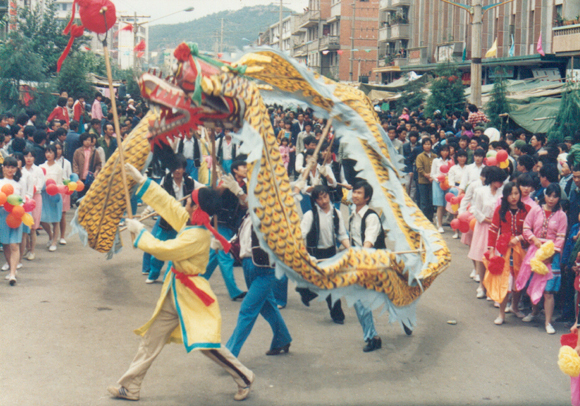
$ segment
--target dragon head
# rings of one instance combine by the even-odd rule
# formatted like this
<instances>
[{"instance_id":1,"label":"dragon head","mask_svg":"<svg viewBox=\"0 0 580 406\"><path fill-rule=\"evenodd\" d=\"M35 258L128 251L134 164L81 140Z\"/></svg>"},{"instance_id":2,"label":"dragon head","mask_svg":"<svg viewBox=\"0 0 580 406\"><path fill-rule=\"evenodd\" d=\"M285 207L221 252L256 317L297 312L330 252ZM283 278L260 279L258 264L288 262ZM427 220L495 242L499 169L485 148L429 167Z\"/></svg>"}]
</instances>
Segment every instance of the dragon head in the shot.
<instances>
[{"instance_id":1,"label":"dragon head","mask_svg":"<svg viewBox=\"0 0 580 406\"><path fill-rule=\"evenodd\" d=\"M181 137L191 129L197 129L199 125L210 128L218 126L224 128L239 128L243 114L241 104L238 99L219 96L208 95L202 92L201 80L205 77L221 74L218 61L212 64L212 60L206 57L199 57L196 50L192 53L189 45L182 43L174 52L177 62L173 69L173 75L162 80L161 73L157 76L155 71L143 74L139 80L139 84L142 96L148 103L155 117L149 120L149 126L150 138L156 142L166 143L170 139Z\"/></svg>"}]
</instances>

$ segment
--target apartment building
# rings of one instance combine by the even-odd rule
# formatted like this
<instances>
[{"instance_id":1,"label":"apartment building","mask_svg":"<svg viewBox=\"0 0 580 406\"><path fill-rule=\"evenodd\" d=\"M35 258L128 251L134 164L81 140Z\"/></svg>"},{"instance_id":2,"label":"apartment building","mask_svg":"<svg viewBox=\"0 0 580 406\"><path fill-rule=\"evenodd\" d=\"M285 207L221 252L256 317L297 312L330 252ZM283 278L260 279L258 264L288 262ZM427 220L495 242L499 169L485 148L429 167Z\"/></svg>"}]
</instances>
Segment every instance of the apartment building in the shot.
<instances>
[{"instance_id":1,"label":"apartment building","mask_svg":"<svg viewBox=\"0 0 580 406\"><path fill-rule=\"evenodd\" d=\"M298 17L297 28L294 33L295 38L294 49L294 57L306 63L309 67L323 75L342 81L366 81L377 63L378 12L379 0L310 0L308 7L303 14Z\"/></svg>"},{"instance_id":2,"label":"apartment building","mask_svg":"<svg viewBox=\"0 0 580 406\"><path fill-rule=\"evenodd\" d=\"M398 72L414 71L421 73L435 69L435 64L448 61L454 62L464 73L463 80L465 84L470 84L471 32L470 16L466 10L439 0L381 0L379 16L379 67L374 69L378 82L395 78ZM481 51L484 56L497 39L497 53L494 58L483 58L483 78L485 83L492 80L496 66L506 66L504 77L514 79L524 79L538 76L541 70L552 70L555 76L560 69L563 59L554 57L552 30L556 17L566 1L573 3L580 7L578 0L514 0L512 2L489 9L483 16ZM536 49L541 36L542 49L546 55L542 56ZM483 6L497 4L497 0L482 0ZM569 5L570 12L575 8Z\"/></svg>"},{"instance_id":3,"label":"apartment building","mask_svg":"<svg viewBox=\"0 0 580 406\"><path fill-rule=\"evenodd\" d=\"M576 0L560 0L555 8L556 16L556 25L552 28L553 36L553 51L556 56L566 58L566 73L567 77L571 77L580 82L580 1Z\"/></svg>"}]
</instances>

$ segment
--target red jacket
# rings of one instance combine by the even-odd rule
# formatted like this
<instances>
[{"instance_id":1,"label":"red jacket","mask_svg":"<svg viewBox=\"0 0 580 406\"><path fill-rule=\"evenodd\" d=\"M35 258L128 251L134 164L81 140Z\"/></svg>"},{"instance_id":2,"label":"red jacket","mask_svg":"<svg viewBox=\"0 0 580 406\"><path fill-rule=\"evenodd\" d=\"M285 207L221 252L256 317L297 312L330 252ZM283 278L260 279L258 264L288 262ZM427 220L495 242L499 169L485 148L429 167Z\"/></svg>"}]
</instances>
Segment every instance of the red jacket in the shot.
<instances>
[{"instance_id":1,"label":"red jacket","mask_svg":"<svg viewBox=\"0 0 580 406\"><path fill-rule=\"evenodd\" d=\"M529 205L524 205L526 210L517 210L515 217L510 210L508 210L505 217L506 221L501 221L500 214L501 204L495 210L491 224L488 233L488 247L495 248L498 236L499 235L509 234L512 237L522 236L523 232L523 227L526 216L531 209ZM521 239L523 242L523 237Z\"/></svg>"},{"instance_id":2,"label":"red jacket","mask_svg":"<svg viewBox=\"0 0 580 406\"><path fill-rule=\"evenodd\" d=\"M70 120L69 119L68 110L64 107L57 106L52 112L46 121L50 122L55 119L62 120L63 120L68 124Z\"/></svg>"},{"instance_id":3,"label":"red jacket","mask_svg":"<svg viewBox=\"0 0 580 406\"><path fill-rule=\"evenodd\" d=\"M84 103L82 103L78 100L74 103L73 107L74 117L73 117L75 121L80 122L81 117L83 114L85 110L85 108Z\"/></svg>"}]
</instances>

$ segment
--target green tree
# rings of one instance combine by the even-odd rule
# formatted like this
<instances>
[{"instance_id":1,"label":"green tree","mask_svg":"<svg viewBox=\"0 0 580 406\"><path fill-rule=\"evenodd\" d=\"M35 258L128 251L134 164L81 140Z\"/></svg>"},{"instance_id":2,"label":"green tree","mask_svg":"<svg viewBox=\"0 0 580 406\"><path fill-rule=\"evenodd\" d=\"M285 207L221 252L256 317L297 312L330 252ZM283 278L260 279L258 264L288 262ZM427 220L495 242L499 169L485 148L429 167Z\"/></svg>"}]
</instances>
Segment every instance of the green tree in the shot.
<instances>
[{"instance_id":1,"label":"green tree","mask_svg":"<svg viewBox=\"0 0 580 406\"><path fill-rule=\"evenodd\" d=\"M465 103L464 87L461 80L461 74L454 65L448 63L446 64L440 64L435 71L436 79L432 81L430 88L431 94L427 99L425 111L426 116L432 116L436 110L440 110L443 116L448 113L462 109Z\"/></svg>"},{"instance_id":2,"label":"green tree","mask_svg":"<svg viewBox=\"0 0 580 406\"><path fill-rule=\"evenodd\" d=\"M414 111L424 103L426 96L422 89L425 87L425 80L426 76L424 74L421 78L408 82L403 91L400 98L397 101L397 114L400 115L404 107L408 107L410 111Z\"/></svg>"},{"instance_id":3,"label":"green tree","mask_svg":"<svg viewBox=\"0 0 580 406\"><path fill-rule=\"evenodd\" d=\"M60 71L55 79L56 88L59 89L66 90L71 97L77 98L81 95L83 95L87 98L92 98L94 91L92 84L89 81L88 75L89 71L87 65L86 57L87 53L77 52L66 59L63 64Z\"/></svg>"},{"instance_id":4,"label":"green tree","mask_svg":"<svg viewBox=\"0 0 580 406\"><path fill-rule=\"evenodd\" d=\"M548 133L548 137L549 141L562 142L564 137L569 136L573 136L580 126L580 88L578 84L568 81L564 87L562 94L561 102L555 124Z\"/></svg>"},{"instance_id":5,"label":"green tree","mask_svg":"<svg viewBox=\"0 0 580 406\"><path fill-rule=\"evenodd\" d=\"M487 125L489 127L493 127L501 130L504 121L500 115L501 114L510 113L510 106L506 97L507 89L507 83L500 75L500 68L496 68L496 77L490 97L490 99L486 105L486 114L490 121Z\"/></svg>"}]
</instances>

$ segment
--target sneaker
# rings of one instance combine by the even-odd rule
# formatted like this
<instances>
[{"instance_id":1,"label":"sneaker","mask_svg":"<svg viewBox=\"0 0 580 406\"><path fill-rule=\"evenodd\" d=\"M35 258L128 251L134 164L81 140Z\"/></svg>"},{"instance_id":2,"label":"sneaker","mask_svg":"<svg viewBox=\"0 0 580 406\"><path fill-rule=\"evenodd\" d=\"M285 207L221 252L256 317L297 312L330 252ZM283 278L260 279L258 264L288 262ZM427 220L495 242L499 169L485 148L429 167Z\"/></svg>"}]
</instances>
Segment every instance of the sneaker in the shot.
<instances>
[{"instance_id":1,"label":"sneaker","mask_svg":"<svg viewBox=\"0 0 580 406\"><path fill-rule=\"evenodd\" d=\"M142 271L142 275L149 275L149 271Z\"/></svg>"},{"instance_id":2,"label":"sneaker","mask_svg":"<svg viewBox=\"0 0 580 406\"><path fill-rule=\"evenodd\" d=\"M31 261L35 259L35 254L34 252L30 252L28 256L25 258L30 261Z\"/></svg>"},{"instance_id":3,"label":"sneaker","mask_svg":"<svg viewBox=\"0 0 580 406\"><path fill-rule=\"evenodd\" d=\"M234 400L238 401L242 401L246 399L248 396L251 390L251 388L255 379L255 375L256 374L252 373L252 377L250 379L250 383L245 387L239 386L237 392L234 396Z\"/></svg>"},{"instance_id":4,"label":"sneaker","mask_svg":"<svg viewBox=\"0 0 580 406\"><path fill-rule=\"evenodd\" d=\"M459 236L458 232L455 232L452 237L454 239L458 239L459 237Z\"/></svg>"},{"instance_id":5,"label":"sneaker","mask_svg":"<svg viewBox=\"0 0 580 406\"><path fill-rule=\"evenodd\" d=\"M521 319L525 318L524 312L523 314L519 309L518 311L514 311L512 312L516 317Z\"/></svg>"},{"instance_id":6,"label":"sneaker","mask_svg":"<svg viewBox=\"0 0 580 406\"><path fill-rule=\"evenodd\" d=\"M508 304L507 306L506 304L505 313L511 313L511 304Z\"/></svg>"},{"instance_id":7,"label":"sneaker","mask_svg":"<svg viewBox=\"0 0 580 406\"><path fill-rule=\"evenodd\" d=\"M473 278L477 275L477 273L475 269L474 268L470 274L470 278L474 279Z\"/></svg>"},{"instance_id":8,"label":"sneaker","mask_svg":"<svg viewBox=\"0 0 580 406\"><path fill-rule=\"evenodd\" d=\"M9 274L8 273L5 277L5 280L9 280L11 279L11 275ZM19 272L14 273L17 275L18 273Z\"/></svg>"},{"instance_id":9,"label":"sneaker","mask_svg":"<svg viewBox=\"0 0 580 406\"><path fill-rule=\"evenodd\" d=\"M117 398L132 400L136 401L139 400L139 395L132 395L128 393L127 389L122 386L118 387L114 386L111 386L107 388L107 389L110 394Z\"/></svg>"},{"instance_id":10,"label":"sneaker","mask_svg":"<svg viewBox=\"0 0 580 406\"><path fill-rule=\"evenodd\" d=\"M556 331L555 330L551 324L550 323L545 326L545 327L547 334L555 334Z\"/></svg>"},{"instance_id":11,"label":"sneaker","mask_svg":"<svg viewBox=\"0 0 580 406\"><path fill-rule=\"evenodd\" d=\"M504 323L504 319L500 316L499 316L494 320L494 324L498 325L502 325Z\"/></svg>"},{"instance_id":12,"label":"sneaker","mask_svg":"<svg viewBox=\"0 0 580 406\"><path fill-rule=\"evenodd\" d=\"M531 313L521 319L523 320L521 321L526 322L530 322L534 320L536 316Z\"/></svg>"},{"instance_id":13,"label":"sneaker","mask_svg":"<svg viewBox=\"0 0 580 406\"><path fill-rule=\"evenodd\" d=\"M6 263L2 266L1 270L3 271L7 271L11 268L10 267L8 263Z\"/></svg>"},{"instance_id":14,"label":"sneaker","mask_svg":"<svg viewBox=\"0 0 580 406\"><path fill-rule=\"evenodd\" d=\"M14 286L16 283L16 278L15 276L11 276L9 279L9 282L10 286Z\"/></svg>"},{"instance_id":15,"label":"sneaker","mask_svg":"<svg viewBox=\"0 0 580 406\"><path fill-rule=\"evenodd\" d=\"M23 264L21 263L19 263L16 268L17 269L21 269L23 266Z\"/></svg>"},{"instance_id":16,"label":"sneaker","mask_svg":"<svg viewBox=\"0 0 580 406\"><path fill-rule=\"evenodd\" d=\"M478 275L477 272L473 278L474 281L478 283L480 282L480 278L479 273Z\"/></svg>"},{"instance_id":17,"label":"sneaker","mask_svg":"<svg viewBox=\"0 0 580 406\"><path fill-rule=\"evenodd\" d=\"M483 288L479 287L476 291L476 298L478 299L482 299L486 297L486 294Z\"/></svg>"},{"instance_id":18,"label":"sneaker","mask_svg":"<svg viewBox=\"0 0 580 406\"><path fill-rule=\"evenodd\" d=\"M57 249L56 245L51 245L48 250L51 252L53 252L57 250Z\"/></svg>"},{"instance_id":19,"label":"sneaker","mask_svg":"<svg viewBox=\"0 0 580 406\"><path fill-rule=\"evenodd\" d=\"M62 245L66 245L67 243L65 239L63 238L62 237L59 241L59 244Z\"/></svg>"},{"instance_id":20,"label":"sneaker","mask_svg":"<svg viewBox=\"0 0 580 406\"><path fill-rule=\"evenodd\" d=\"M438 230L439 233L444 233L445 229L444 231L443 227L439 227Z\"/></svg>"},{"instance_id":21,"label":"sneaker","mask_svg":"<svg viewBox=\"0 0 580 406\"><path fill-rule=\"evenodd\" d=\"M495 308L499 308L500 306L500 304L499 303L494 301L494 306Z\"/></svg>"},{"instance_id":22,"label":"sneaker","mask_svg":"<svg viewBox=\"0 0 580 406\"><path fill-rule=\"evenodd\" d=\"M151 284L156 282L156 279L152 279L146 278L148 279L144 282L147 284Z\"/></svg>"}]
</instances>

